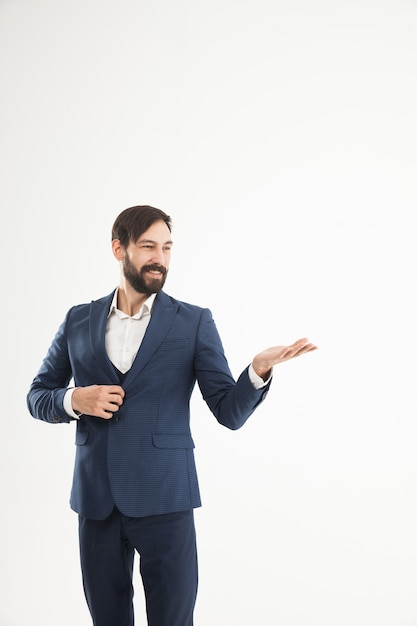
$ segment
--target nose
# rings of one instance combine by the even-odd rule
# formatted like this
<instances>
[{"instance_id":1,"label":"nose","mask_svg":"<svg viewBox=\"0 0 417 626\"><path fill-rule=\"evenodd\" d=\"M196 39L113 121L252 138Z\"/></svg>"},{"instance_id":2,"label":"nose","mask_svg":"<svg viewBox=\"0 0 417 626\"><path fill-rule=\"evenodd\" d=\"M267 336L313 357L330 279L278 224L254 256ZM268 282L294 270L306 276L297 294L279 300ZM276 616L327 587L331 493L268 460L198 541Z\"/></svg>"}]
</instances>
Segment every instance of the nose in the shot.
<instances>
[{"instance_id":1,"label":"nose","mask_svg":"<svg viewBox=\"0 0 417 626\"><path fill-rule=\"evenodd\" d=\"M161 265L165 267L167 266L167 256L163 248L159 248L155 248L152 257L152 261L157 264Z\"/></svg>"}]
</instances>

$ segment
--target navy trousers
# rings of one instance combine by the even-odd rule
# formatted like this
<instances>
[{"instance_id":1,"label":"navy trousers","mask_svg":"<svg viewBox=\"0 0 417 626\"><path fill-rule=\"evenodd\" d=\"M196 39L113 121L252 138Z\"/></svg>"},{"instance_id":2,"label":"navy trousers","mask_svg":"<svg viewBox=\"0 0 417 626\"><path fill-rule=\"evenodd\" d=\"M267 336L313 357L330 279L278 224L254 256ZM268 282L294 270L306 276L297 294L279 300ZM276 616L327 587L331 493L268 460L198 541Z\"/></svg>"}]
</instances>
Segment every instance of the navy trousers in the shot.
<instances>
[{"instance_id":1,"label":"navy trousers","mask_svg":"<svg viewBox=\"0 0 417 626\"><path fill-rule=\"evenodd\" d=\"M135 550L140 554L140 571L144 587L148 622L148 626L193 626L193 614L197 591L198 572L193 510L139 518L128 518L115 509L107 519L100 521L92 520L79 516L79 531L81 566L86 600L95 626L134 626L132 574Z\"/></svg>"}]
</instances>

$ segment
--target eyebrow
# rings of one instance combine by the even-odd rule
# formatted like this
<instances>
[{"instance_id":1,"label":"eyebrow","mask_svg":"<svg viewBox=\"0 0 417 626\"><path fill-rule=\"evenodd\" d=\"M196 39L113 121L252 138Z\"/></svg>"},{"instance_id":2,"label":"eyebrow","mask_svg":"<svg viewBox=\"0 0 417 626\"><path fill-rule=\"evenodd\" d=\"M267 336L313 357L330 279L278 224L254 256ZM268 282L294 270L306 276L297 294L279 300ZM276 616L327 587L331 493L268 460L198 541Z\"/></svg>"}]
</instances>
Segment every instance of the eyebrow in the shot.
<instances>
[{"instance_id":1,"label":"eyebrow","mask_svg":"<svg viewBox=\"0 0 417 626\"><path fill-rule=\"evenodd\" d=\"M136 244L141 243L146 243L157 244L158 242L148 239L139 239L136 243ZM173 240L169 240L165 242L161 245L165 245L169 244L171 245L173 244Z\"/></svg>"}]
</instances>

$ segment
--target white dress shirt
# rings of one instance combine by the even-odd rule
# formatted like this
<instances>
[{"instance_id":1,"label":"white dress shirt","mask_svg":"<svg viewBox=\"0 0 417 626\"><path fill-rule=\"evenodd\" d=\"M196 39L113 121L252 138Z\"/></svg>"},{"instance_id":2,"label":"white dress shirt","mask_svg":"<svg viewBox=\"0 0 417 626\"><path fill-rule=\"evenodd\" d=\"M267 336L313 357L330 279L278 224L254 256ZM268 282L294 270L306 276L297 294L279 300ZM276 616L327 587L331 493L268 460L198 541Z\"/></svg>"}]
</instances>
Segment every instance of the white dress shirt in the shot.
<instances>
[{"instance_id":1,"label":"white dress shirt","mask_svg":"<svg viewBox=\"0 0 417 626\"><path fill-rule=\"evenodd\" d=\"M141 344L151 317L151 313L156 294L152 294L144 303L137 314L130 316L117 308L117 296L118 290L116 290L110 309L107 321L105 341L106 350L110 360L117 369L124 374L129 370L132 365Z\"/></svg>"},{"instance_id":2,"label":"white dress shirt","mask_svg":"<svg viewBox=\"0 0 417 626\"><path fill-rule=\"evenodd\" d=\"M137 314L130 316L117 308L117 300L118 290L116 290L112 301L107 320L105 340L105 345L108 356L110 360L117 369L124 374L130 369L139 349L148 325L150 321L152 309L156 294L152 294L144 303ZM74 388L69 388L64 397L64 409L68 414L76 419L80 417L73 411L71 399ZM264 382L262 378L257 375L251 364L248 371L249 377L251 382L256 389L264 387L269 381Z\"/></svg>"}]
</instances>

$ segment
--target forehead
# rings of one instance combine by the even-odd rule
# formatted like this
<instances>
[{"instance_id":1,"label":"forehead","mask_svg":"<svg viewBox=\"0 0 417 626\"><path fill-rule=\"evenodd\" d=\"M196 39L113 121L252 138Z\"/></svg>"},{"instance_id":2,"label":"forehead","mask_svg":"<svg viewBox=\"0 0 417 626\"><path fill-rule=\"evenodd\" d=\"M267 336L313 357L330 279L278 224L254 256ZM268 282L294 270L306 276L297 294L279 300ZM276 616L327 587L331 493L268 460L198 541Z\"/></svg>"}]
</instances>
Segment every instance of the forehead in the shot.
<instances>
[{"instance_id":1,"label":"forehead","mask_svg":"<svg viewBox=\"0 0 417 626\"><path fill-rule=\"evenodd\" d=\"M170 230L166 224L163 220L158 220L151 225L138 239L136 243L143 241L150 241L158 243L172 243L171 234Z\"/></svg>"}]
</instances>

